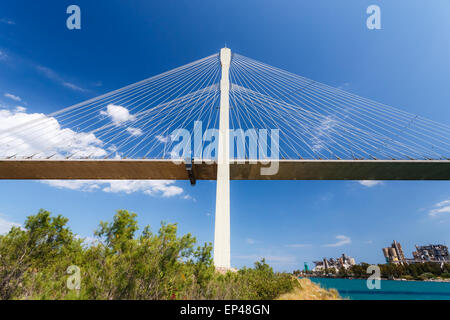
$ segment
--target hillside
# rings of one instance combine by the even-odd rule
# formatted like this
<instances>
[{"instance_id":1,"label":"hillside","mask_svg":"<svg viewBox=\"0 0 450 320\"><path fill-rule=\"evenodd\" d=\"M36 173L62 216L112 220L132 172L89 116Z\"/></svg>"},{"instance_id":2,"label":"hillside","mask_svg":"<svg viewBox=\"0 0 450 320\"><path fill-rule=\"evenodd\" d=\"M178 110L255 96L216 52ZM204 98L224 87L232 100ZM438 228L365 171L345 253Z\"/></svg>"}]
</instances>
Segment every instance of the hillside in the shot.
<instances>
[{"instance_id":1,"label":"hillside","mask_svg":"<svg viewBox=\"0 0 450 320\"><path fill-rule=\"evenodd\" d=\"M280 295L276 300L342 300L342 299L336 289L327 290L314 283L310 280L306 278L298 279L298 286L294 286L293 290L287 293Z\"/></svg>"}]
</instances>

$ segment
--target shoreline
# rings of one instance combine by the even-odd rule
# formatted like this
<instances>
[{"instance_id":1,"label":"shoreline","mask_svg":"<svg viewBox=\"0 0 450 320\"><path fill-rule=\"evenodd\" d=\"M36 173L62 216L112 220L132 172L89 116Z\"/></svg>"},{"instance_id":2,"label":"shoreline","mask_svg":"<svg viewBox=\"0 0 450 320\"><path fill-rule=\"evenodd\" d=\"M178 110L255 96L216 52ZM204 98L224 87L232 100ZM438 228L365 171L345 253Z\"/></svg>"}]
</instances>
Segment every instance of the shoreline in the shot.
<instances>
[{"instance_id":1,"label":"shoreline","mask_svg":"<svg viewBox=\"0 0 450 320\"><path fill-rule=\"evenodd\" d=\"M398 278L390 279L382 278L380 280L385 281L389 281L410 282L425 282L446 283L450 283L450 279L436 279L420 280L410 279ZM367 280L367 278L344 277L337 277L317 276L307 276L303 275L302 278L309 278L330 279L336 279L357 280Z\"/></svg>"}]
</instances>

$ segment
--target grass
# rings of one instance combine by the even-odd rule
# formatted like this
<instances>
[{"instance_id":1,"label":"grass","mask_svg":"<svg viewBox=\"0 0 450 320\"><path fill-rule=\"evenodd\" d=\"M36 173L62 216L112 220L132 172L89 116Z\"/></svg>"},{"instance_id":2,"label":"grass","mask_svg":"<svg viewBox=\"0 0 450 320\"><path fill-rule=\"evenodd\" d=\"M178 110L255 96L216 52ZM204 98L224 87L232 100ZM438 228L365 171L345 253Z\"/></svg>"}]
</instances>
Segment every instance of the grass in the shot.
<instances>
[{"instance_id":1,"label":"grass","mask_svg":"<svg viewBox=\"0 0 450 320\"><path fill-rule=\"evenodd\" d=\"M300 279L297 279L298 283L291 292L280 295L276 300L342 300L337 290L333 289L327 290L314 283L311 280L304 278Z\"/></svg>"}]
</instances>

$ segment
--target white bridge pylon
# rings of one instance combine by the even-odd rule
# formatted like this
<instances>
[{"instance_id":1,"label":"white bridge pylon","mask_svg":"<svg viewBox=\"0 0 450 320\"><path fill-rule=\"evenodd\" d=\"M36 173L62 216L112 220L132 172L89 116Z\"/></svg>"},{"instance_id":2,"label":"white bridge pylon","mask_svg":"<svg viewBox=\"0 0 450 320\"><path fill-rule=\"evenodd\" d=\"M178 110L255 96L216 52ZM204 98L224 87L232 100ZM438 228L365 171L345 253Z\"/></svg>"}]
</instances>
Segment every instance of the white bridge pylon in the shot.
<instances>
[{"instance_id":1,"label":"white bridge pylon","mask_svg":"<svg viewBox=\"0 0 450 320\"><path fill-rule=\"evenodd\" d=\"M215 225L214 246L214 264L217 269L231 269L230 254L230 161L229 156L230 152L229 133L229 95L230 87L229 72L231 60L231 50L227 48L223 48L220 53L220 59L222 71L222 75L220 83L220 112L219 133L218 156L217 177L216 200Z\"/></svg>"}]
</instances>

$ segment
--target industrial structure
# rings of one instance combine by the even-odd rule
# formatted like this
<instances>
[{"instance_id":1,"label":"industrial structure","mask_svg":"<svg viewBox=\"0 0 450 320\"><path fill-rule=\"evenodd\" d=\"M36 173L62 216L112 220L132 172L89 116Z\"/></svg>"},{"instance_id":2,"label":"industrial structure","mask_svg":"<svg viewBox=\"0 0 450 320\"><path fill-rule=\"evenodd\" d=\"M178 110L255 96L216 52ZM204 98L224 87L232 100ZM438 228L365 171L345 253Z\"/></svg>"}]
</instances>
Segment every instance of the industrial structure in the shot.
<instances>
[{"instance_id":1,"label":"industrial structure","mask_svg":"<svg viewBox=\"0 0 450 320\"><path fill-rule=\"evenodd\" d=\"M347 269L356 264L355 259L344 254L342 254L342 256L338 258L329 258L331 259L324 258L323 260L319 261L314 261L315 267L313 268L313 272L321 272L327 270L333 269L337 272L338 271L342 268Z\"/></svg>"},{"instance_id":2,"label":"industrial structure","mask_svg":"<svg viewBox=\"0 0 450 320\"><path fill-rule=\"evenodd\" d=\"M420 263L431 262L450 263L450 257L449 252L447 246L440 244L433 244L422 246L416 246L416 251L412 252L413 258L406 258L403 252L402 245L401 247L400 243L394 240L391 247L383 248L382 251L387 263L400 264L404 265L407 264Z\"/></svg>"},{"instance_id":3,"label":"industrial structure","mask_svg":"<svg viewBox=\"0 0 450 320\"><path fill-rule=\"evenodd\" d=\"M419 246L416 245L416 251L413 252L413 259L415 263L434 262L439 262L450 263L450 257L448 247L444 245L440 244L435 245L429 244L431 245Z\"/></svg>"},{"instance_id":4,"label":"industrial structure","mask_svg":"<svg viewBox=\"0 0 450 320\"><path fill-rule=\"evenodd\" d=\"M391 246L392 247L383 248L382 250L387 263L402 264L407 264L407 261L404 254L402 247L400 243L394 240Z\"/></svg>"}]
</instances>

